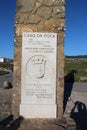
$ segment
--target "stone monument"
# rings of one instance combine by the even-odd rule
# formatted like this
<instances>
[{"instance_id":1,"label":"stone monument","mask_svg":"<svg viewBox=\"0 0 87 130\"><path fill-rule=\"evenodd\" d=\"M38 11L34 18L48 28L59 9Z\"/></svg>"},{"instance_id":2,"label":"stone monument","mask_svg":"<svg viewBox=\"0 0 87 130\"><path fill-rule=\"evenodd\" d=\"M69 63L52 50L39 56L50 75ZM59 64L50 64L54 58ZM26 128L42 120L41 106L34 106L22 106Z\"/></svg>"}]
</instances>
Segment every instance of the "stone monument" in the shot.
<instances>
[{"instance_id":1,"label":"stone monument","mask_svg":"<svg viewBox=\"0 0 87 130\"><path fill-rule=\"evenodd\" d=\"M64 81L64 40L65 18L65 0L17 0L16 10L15 23L15 34L14 43L15 47L14 60L14 82L13 93L12 112L15 117L17 117L20 115L27 119L28 118L62 118L63 110L63 103Z\"/></svg>"}]
</instances>

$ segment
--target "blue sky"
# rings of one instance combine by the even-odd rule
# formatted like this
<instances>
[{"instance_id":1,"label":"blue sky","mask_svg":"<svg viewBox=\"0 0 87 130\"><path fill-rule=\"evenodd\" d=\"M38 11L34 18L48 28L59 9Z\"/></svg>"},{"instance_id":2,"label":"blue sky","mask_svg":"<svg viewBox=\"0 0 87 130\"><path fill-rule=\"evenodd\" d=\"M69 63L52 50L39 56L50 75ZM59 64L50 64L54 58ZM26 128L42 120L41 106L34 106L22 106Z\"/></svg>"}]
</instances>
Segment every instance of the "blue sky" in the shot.
<instances>
[{"instance_id":1,"label":"blue sky","mask_svg":"<svg viewBox=\"0 0 87 130\"><path fill-rule=\"evenodd\" d=\"M14 33L14 18L15 10L16 0L1 0L0 7L0 57L4 57L13 58L14 44L13 39L14 35L13 37Z\"/></svg>"},{"instance_id":2,"label":"blue sky","mask_svg":"<svg viewBox=\"0 0 87 130\"><path fill-rule=\"evenodd\" d=\"M65 55L83 55L87 54L87 0L66 0L66 4L67 2L66 7L66 32L65 43L65 47L64 52L65 50Z\"/></svg>"},{"instance_id":3,"label":"blue sky","mask_svg":"<svg viewBox=\"0 0 87 130\"><path fill-rule=\"evenodd\" d=\"M87 0L66 0L66 33L64 45L64 51L65 55L87 55ZM2 0L0 4L0 57L4 57L13 58L14 56L14 40L13 42L14 36L14 18L15 12L16 0Z\"/></svg>"}]
</instances>

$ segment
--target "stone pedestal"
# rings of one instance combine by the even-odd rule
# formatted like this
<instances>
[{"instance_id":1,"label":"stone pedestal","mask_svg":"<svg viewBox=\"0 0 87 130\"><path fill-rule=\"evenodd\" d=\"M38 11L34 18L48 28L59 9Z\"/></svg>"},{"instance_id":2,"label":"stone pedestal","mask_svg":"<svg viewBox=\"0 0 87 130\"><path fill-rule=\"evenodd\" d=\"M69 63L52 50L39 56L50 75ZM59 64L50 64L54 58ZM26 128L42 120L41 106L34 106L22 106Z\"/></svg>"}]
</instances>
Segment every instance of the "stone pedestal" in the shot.
<instances>
[{"instance_id":1,"label":"stone pedestal","mask_svg":"<svg viewBox=\"0 0 87 130\"><path fill-rule=\"evenodd\" d=\"M65 2L64 0L23 0L17 0L15 23L15 35L14 42L15 46L14 61L14 78L13 99L13 103L12 108L13 114L16 118L20 115L26 118L61 118L63 113L63 102L64 80L64 49L63 51L64 35L65 22L64 15L65 17L65 12L64 8Z\"/></svg>"}]
</instances>

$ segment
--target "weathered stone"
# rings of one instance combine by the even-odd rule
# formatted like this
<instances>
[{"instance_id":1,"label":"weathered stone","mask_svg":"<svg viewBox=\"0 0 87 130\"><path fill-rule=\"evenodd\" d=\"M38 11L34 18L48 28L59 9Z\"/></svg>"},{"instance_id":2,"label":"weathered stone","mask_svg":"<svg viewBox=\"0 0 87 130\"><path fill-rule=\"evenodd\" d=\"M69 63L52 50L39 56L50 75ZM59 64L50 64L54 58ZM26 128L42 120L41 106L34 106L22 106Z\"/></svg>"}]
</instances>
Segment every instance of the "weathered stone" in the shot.
<instances>
[{"instance_id":1,"label":"weathered stone","mask_svg":"<svg viewBox=\"0 0 87 130\"><path fill-rule=\"evenodd\" d=\"M20 79L19 75L16 75L18 74L22 75L19 73L22 71L19 72L16 74L15 72L14 77L14 86L17 87L19 86L20 89L21 85L21 80L20 82L21 78Z\"/></svg>"},{"instance_id":2,"label":"weathered stone","mask_svg":"<svg viewBox=\"0 0 87 130\"><path fill-rule=\"evenodd\" d=\"M32 14L34 15L30 15L29 18L29 23L32 24L36 24L40 22L41 20L39 16Z\"/></svg>"},{"instance_id":3,"label":"weathered stone","mask_svg":"<svg viewBox=\"0 0 87 130\"><path fill-rule=\"evenodd\" d=\"M58 47L58 50L61 50L57 53L59 54L58 60L61 60L59 61L64 60L64 50L63 52L64 48L63 46L62 48L60 44ZM62 63L63 63L63 62L62 61Z\"/></svg>"},{"instance_id":4,"label":"weathered stone","mask_svg":"<svg viewBox=\"0 0 87 130\"><path fill-rule=\"evenodd\" d=\"M21 24L18 24L16 27L15 32L16 36L22 36L22 33L25 32L37 32L37 28L33 26Z\"/></svg>"},{"instance_id":5,"label":"weathered stone","mask_svg":"<svg viewBox=\"0 0 87 130\"><path fill-rule=\"evenodd\" d=\"M21 47L15 47L15 52L14 56L15 60L14 65L14 75L16 78L16 75L19 80L20 79L21 71ZM19 77L20 78L18 78L18 77Z\"/></svg>"},{"instance_id":6,"label":"weathered stone","mask_svg":"<svg viewBox=\"0 0 87 130\"><path fill-rule=\"evenodd\" d=\"M64 46L64 38L63 40L64 36L64 32L62 30L61 33L58 33L58 45L63 46ZM59 49L59 48L58 47L58 49Z\"/></svg>"},{"instance_id":7,"label":"weathered stone","mask_svg":"<svg viewBox=\"0 0 87 130\"><path fill-rule=\"evenodd\" d=\"M7 81L4 81L3 85L4 89L8 89L12 88L12 86L11 82Z\"/></svg>"},{"instance_id":8,"label":"weathered stone","mask_svg":"<svg viewBox=\"0 0 87 130\"><path fill-rule=\"evenodd\" d=\"M65 4L65 0L44 0L44 5L50 6L55 5L64 5Z\"/></svg>"},{"instance_id":9,"label":"weathered stone","mask_svg":"<svg viewBox=\"0 0 87 130\"><path fill-rule=\"evenodd\" d=\"M13 90L13 95L15 98L16 94L20 95L21 93L20 87L14 87Z\"/></svg>"},{"instance_id":10,"label":"weathered stone","mask_svg":"<svg viewBox=\"0 0 87 130\"><path fill-rule=\"evenodd\" d=\"M43 4L37 1L34 8L32 12L32 14L35 14L37 12L38 8L40 8L42 5Z\"/></svg>"},{"instance_id":11,"label":"weathered stone","mask_svg":"<svg viewBox=\"0 0 87 130\"><path fill-rule=\"evenodd\" d=\"M19 130L25 130L25 125L27 129L30 130L65 130L64 126L63 128L63 123L60 123L59 120L52 119L48 120L46 119L42 120L38 119L35 119L31 120L33 119L29 119L25 120L25 118L22 122L21 124L20 122L20 126ZM65 125L66 125L66 124L65 123Z\"/></svg>"},{"instance_id":12,"label":"weathered stone","mask_svg":"<svg viewBox=\"0 0 87 130\"><path fill-rule=\"evenodd\" d=\"M21 102L20 97L21 99L21 91L22 87L21 82L21 60L23 55L22 50L23 41L24 42L24 46L26 44L26 40L24 41L23 40L23 32L28 32L26 33L30 34L30 32L36 32L40 34L40 32L44 32L45 35L46 31L48 33L57 33L57 42L56 48L57 52L56 63L57 61L57 66L56 75L57 73L56 82L57 82L56 87L57 91L56 92L56 104L58 109L57 110L57 116L54 117L62 118L63 110L63 105L64 79L64 49L63 45L64 41L65 21L64 17L65 15L65 10L64 8L65 0L21 0L17 0L17 8L15 22L15 34L14 43L15 47L14 60L14 87L15 89L13 91L13 112L14 116L19 116L19 113L21 110L19 106L20 106ZM25 54L24 61L29 54L30 57L32 55L27 53L27 56ZM51 38L47 41L50 42ZM17 93L19 95L16 97ZM28 49L27 47L26 51ZM31 38L31 40L30 43L32 40ZM38 47L39 49L39 44ZM25 106L24 109L25 111ZM47 49L49 49L48 47ZM37 39L36 40L37 42ZM50 45L49 46L50 48ZM30 51L29 52L30 54ZM19 90L16 90L17 89Z\"/></svg>"},{"instance_id":13,"label":"weathered stone","mask_svg":"<svg viewBox=\"0 0 87 130\"><path fill-rule=\"evenodd\" d=\"M36 0L42 3L44 0Z\"/></svg>"},{"instance_id":14,"label":"weathered stone","mask_svg":"<svg viewBox=\"0 0 87 130\"><path fill-rule=\"evenodd\" d=\"M49 7L43 6L39 8L37 12L37 16L38 15L43 18L48 19L50 18L52 14L51 15L52 9L53 8ZM43 14L43 12L44 12L44 13Z\"/></svg>"},{"instance_id":15,"label":"weathered stone","mask_svg":"<svg viewBox=\"0 0 87 130\"><path fill-rule=\"evenodd\" d=\"M57 16L58 17L65 17L65 7L63 6L54 6L53 9L53 13L52 14Z\"/></svg>"},{"instance_id":16,"label":"weathered stone","mask_svg":"<svg viewBox=\"0 0 87 130\"><path fill-rule=\"evenodd\" d=\"M54 5L65 5L65 0L54 0Z\"/></svg>"},{"instance_id":17,"label":"weathered stone","mask_svg":"<svg viewBox=\"0 0 87 130\"><path fill-rule=\"evenodd\" d=\"M25 12L32 11L34 7L36 0L24 0L20 1L22 0L17 0L17 11L21 12Z\"/></svg>"},{"instance_id":18,"label":"weathered stone","mask_svg":"<svg viewBox=\"0 0 87 130\"><path fill-rule=\"evenodd\" d=\"M18 117L19 114L20 116L19 111L20 107L19 107L18 103L12 103L12 114L15 115L14 118L15 119L19 118ZM13 100L14 102L14 99Z\"/></svg>"},{"instance_id":19,"label":"weathered stone","mask_svg":"<svg viewBox=\"0 0 87 130\"><path fill-rule=\"evenodd\" d=\"M22 45L22 37L17 37L15 38L14 39L14 46L17 47L21 47ZM21 50L20 49L20 51L21 51Z\"/></svg>"},{"instance_id":20,"label":"weathered stone","mask_svg":"<svg viewBox=\"0 0 87 130\"><path fill-rule=\"evenodd\" d=\"M15 47L15 50L14 57L17 61L13 64L18 65L19 65L19 63L21 60L21 47ZM21 43L20 42L20 44L21 44ZM18 54L19 54L19 55L18 56ZM19 60L18 61L18 59L19 59Z\"/></svg>"},{"instance_id":21,"label":"weathered stone","mask_svg":"<svg viewBox=\"0 0 87 130\"><path fill-rule=\"evenodd\" d=\"M50 18L52 19L50 19L46 21L45 20L44 27L47 31L48 30L52 28L56 29L55 30L55 31L59 31L59 29L60 27L62 31L63 29L63 27L61 25L63 24L64 26L64 21L65 23L64 19Z\"/></svg>"},{"instance_id":22,"label":"weathered stone","mask_svg":"<svg viewBox=\"0 0 87 130\"><path fill-rule=\"evenodd\" d=\"M21 79L19 77L21 73L21 68L18 67L21 67L20 63L21 65L20 61L19 63L18 61L19 65L15 65L14 70L14 77L18 76L17 77L17 79ZM16 64L16 63L15 62L15 64Z\"/></svg>"},{"instance_id":23,"label":"weathered stone","mask_svg":"<svg viewBox=\"0 0 87 130\"><path fill-rule=\"evenodd\" d=\"M14 95L13 93L14 101L13 99L13 104L19 103L17 104L19 104L21 100L20 95L17 94L19 93L15 93Z\"/></svg>"},{"instance_id":24,"label":"weathered stone","mask_svg":"<svg viewBox=\"0 0 87 130\"><path fill-rule=\"evenodd\" d=\"M39 8L42 4L40 2L36 2L36 8Z\"/></svg>"},{"instance_id":25,"label":"weathered stone","mask_svg":"<svg viewBox=\"0 0 87 130\"><path fill-rule=\"evenodd\" d=\"M22 24L25 23L26 24L30 23L33 24L31 23L36 24L40 22L40 17L34 14L31 15L27 14L21 14L23 15L19 14L16 16L16 24L20 24L18 23Z\"/></svg>"},{"instance_id":26,"label":"weathered stone","mask_svg":"<svg viewBox=\"0 0 87 130\"><path fill-rule=\"evenodd\" d=\"M28 20L29 16L29 12L28 14L19 14L19 12L16 16L16 21L15 19L16 24L21 23L19 24L26 23L30 20Z\"/></svg>"},{"instance_id":27,"label":"weathered stone","mask_svg":"<svg viewBox=\"0 0 87 130\"><path fill-rule=\"evenodd\" d=\"M79 81L84 82L82 81L87 81L87 77L80 77Z\"/></svg>"},{"instance_id":28,"label":"weathered stone","mask_svg":"<svg viewBox=\"0 0 87 130\"><path fill-rule=\"evenodd\" d=\"M38 27L39 32L40 31L44 30L44 23L41 19L41 22L37 25Z\"/></svg>"},{"instance_id":29,"label":"weathered stone","mask_svg":"<svg viewBox=\"0 0 87 130\"><path fill-rule=\"evenodd\" d=\"M53 5L54 1L55 0L44 0L44 5L50 6Z\"/></svg>"}]
</instances>

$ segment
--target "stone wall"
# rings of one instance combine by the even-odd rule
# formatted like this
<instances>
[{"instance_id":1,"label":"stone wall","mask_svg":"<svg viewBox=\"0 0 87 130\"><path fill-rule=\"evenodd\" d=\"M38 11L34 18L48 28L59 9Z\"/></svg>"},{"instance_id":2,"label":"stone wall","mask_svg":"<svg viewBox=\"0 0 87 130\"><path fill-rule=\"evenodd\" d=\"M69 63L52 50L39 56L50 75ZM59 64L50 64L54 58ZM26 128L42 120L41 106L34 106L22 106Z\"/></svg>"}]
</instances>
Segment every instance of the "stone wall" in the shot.
<instances>
[{"instance_id":1,"label":"stone wall","mask_svg":"<svg viewBox=\"0 0 87 130\"><path fill-rule=\"evenodd\" d=\"M17 0L16 10L15 23L15 30L14 47L15 45L14 52L14 79L13 98L12 107L13 115L16 117L20 116L19 115L19 108L21 97L21 58L22 40L22 33L25 32L54 32L58 34L57 47L57 95L56 99L58 107L58 112L57 114L58 118L61 118L63 113L63 100L64 82L64 38L65 20L65 0Z\"/></svg>"}]
</instances>

